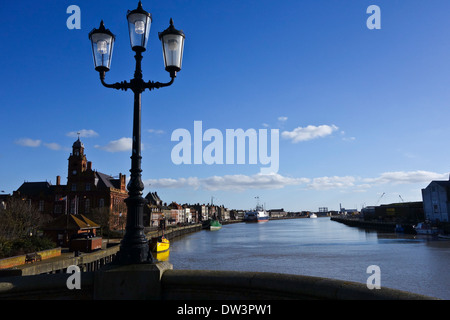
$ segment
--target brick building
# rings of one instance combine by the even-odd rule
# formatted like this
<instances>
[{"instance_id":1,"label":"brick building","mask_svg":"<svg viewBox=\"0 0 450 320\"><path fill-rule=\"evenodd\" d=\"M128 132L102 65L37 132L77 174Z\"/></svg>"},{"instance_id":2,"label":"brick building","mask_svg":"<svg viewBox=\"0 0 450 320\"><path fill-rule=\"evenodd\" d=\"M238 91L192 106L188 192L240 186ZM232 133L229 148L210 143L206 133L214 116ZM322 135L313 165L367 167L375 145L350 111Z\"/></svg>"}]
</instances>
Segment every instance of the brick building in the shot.
<instances>
[{"instance_id":1,"label":"brick building","mask_svg":"<svg viewBox=\"0 0 450 320\"><path fill-rule=\"evenodd\" d=\"M17 190L13 192L13 196L20 197L36 207L48 221L64 214L76 214L91 215L95 209L105 209L110 211L110 229L119 229L119 221L123 221L127 208L124 201L128 196L126 188L126 176L120 173L117 179L92 169L92 162L88 161L84 151L84 145L79 139L73 143L72 152L68 159L68 173L66 186L61 184L61 177L57 176L55 186L48 182L25 182Z\"/></svg>"}]
</instances>

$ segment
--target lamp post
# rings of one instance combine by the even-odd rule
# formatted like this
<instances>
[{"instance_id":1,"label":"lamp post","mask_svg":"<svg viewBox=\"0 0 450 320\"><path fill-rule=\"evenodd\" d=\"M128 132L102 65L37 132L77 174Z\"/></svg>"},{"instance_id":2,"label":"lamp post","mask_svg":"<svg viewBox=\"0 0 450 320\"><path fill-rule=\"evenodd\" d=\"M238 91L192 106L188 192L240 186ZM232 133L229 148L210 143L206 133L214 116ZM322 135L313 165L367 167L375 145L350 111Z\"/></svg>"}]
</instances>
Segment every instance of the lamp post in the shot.
<instances>
[{"instance_id":1,"label":"lamp post","mask_svg":"<svg viewBox=\"0 0 450 320\"><path fill-rule=\"evenodd\" d=\"M92 46L95 70L99 72L101 82L105 87L120 90L132 90L134 94L133 134L130 176L130 180L127 186L128 190L128 197L125 201L127 205L127 217L125 234L120 246L116 261L120 264L131 264L152 262L152 256L149 250L149 245L144 233L143 218L143 209L147 201L142 196L144 185L141 178L141 94L147 89L151 90L169 86L173 83L177 72L181 70L181 65L183 53L185 34L181 31L174 28L172 19L170 19L170 26L158 35L162 43L165 68L170 74L171 80L166 83L155 82L151 81L144 82L141 69L142 53L146 50L152 19L151 14L144 10L140 0L137 9L128 12L127 16L131 47L135 54L136 65L134 76L129 82L125 81L109 84L105 83L105 75L110 69L115 36L112 32L105 28L102 20L98 29L93 29L89 34Z\"/></svg>"}]
</instances>

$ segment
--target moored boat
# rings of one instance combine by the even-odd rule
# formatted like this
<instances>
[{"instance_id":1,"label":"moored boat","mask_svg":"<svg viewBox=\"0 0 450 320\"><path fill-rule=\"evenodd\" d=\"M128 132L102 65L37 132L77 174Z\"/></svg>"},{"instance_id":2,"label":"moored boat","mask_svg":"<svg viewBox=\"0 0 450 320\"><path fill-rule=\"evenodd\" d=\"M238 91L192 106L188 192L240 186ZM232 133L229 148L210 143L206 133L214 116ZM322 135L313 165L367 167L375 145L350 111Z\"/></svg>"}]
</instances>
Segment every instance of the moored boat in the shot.
<instances>
[{"instance_id":1,"label":"moored boat","mask_svg":"<svg viewBox=\"0 0 450 320\"><path fill-rule=\"evenodd\" d=\"M269 221L269 217L265 211L264 210L260 211L261 210L257 210L253 211L250 211L245 213L244 220L246 222L265 222Z\"/></svg>"},{"instance_id":2,"label":"moored boat","mask_svg":"<svg viewBox=\"0 0 450 320\"><path fill-rule=\"evenodd\" d=\"M157 241L155 248L154 246L154 251L157 253L161 253L166 252L169 250L170 246L170 241L163 236Z\"/></svg>"},{"instance_id":3,"label":"moored boat","mask_svg":"<svg viewBox=\"0 0 450 320\"><path fill-rule=\"evenodd\" d=\"M424 222L419 222L414 228L417 234L422 235L436 235L439 233L439 229L436 229L438 228L432 226L430 223Z\"/></svg>"},{"instance_id":4,"label":"moored boat","mask_svg":"<svg viewBox=\"0 0 450 320\"><path fill-rule=\"evenodd\" d=\"M218 221L220 220L210 219L209 222L209 230L213 231L218 230L220 230L222 228L222 224Z\"/></svg>"},{"instance_id":5,"label":"moored boat","mask_svg":"<svg viewBox=\"0 0 450 320\"><path fill-rule=\"evenodd\" d=\"M156 260L161 261L167 261L169 260L170 250L166 250L168 251L158 253L157 251L157 253L153 253L153 256Z\"/></svg>"},{"instance_id":6,"label":"moored boat","mask_svg":"<svg viewBox=\"0 0 450 320\"><path fill-rule=\"evenodd\" d=\"M315 213L311 213L309 216L309 218L317 218L317 215Z\"/></svg>"},{"instance_id":7,"label":"moored boat","mask_svg":"<svg viewBox=\"0 0 450 320\"><path fill-rule=\"evenodd\" d=\"M166 226L165 220L161 220L160 222L160 226L162 231L162 235L160 236L161 237L153 238L151 242L152 247L151 248L154 253L163 253L168 251L170 247L170 242L165 236L165 224Z\"/></svg>"},{"instance_id":8,"label":"moored boat","mask_svg":"<svg viewBox=\"0 0 450 320\"><path fill-rule=\"evenodd\" d=\"M269 220L269 216L268 214L263 207L259 205L259 197L256 197L258 200L255 210L249 211L245 213L244 217L244 221L247 222L268 222Z\"/></svg>"}]
</instances>

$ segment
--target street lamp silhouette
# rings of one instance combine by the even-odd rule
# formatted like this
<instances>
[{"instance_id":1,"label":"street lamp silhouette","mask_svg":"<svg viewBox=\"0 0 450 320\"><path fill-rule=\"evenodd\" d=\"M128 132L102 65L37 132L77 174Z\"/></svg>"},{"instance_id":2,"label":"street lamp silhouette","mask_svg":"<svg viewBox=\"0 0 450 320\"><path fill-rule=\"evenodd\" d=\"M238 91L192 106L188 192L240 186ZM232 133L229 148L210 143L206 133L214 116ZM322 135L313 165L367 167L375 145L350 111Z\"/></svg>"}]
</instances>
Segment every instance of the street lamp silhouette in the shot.
<instances>
[{"instance_id":1,"label":"street lamp silhouette","mask_svg":"<svg viewBox=\"0 0 450 320\"><path fill-rule=\"evenodd\" d=\"M164 31L159 33L159 38L162 43L165 70L169 72L171 79L168 83L155 82L151 81L144 82L141 69L142 53L146 50L152 19L152 15L143 9L141 1L139 1L137 9L128 12L127 17L131 48L135 53L136 66L134 76L129 82L125 81L109 84L105 83L105 74L110 70L115 37L111 31L105 28L102 20L98 29L94 29L88 34L91 41L95 70L99 72L101 82L105 87L120 90L132 90L134 94L133 134L130 176L130 180L127 186L128 190L128 197L125 201L127 205L127 213L126 230L115 261L120 264L128 264L152 262L152 256L149 250L149 245L144 233L143 218L143 208L147 201L142 196L144 185L141 178L141 94L147 89L151 90L169 86L173 83L177 73L181 70L185 36L181 30L176 30L170 18L170 26Z\"/></svg>"}]
</instances>

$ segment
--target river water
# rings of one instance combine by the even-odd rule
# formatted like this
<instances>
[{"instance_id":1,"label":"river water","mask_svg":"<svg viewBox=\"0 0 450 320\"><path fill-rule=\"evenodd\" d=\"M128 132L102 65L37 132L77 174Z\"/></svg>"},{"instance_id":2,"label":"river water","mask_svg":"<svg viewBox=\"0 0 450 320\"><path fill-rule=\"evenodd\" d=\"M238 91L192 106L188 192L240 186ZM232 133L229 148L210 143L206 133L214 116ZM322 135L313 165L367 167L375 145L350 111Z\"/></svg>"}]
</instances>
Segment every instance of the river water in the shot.
<instances>
[{"instance_id":1,"label":"river water","mask_svg":"<svg viewBox=\"0 0 450 320\"><path fill-rule=\"evenodd\" d=\"M377 265L381 272L381 286L417 293L444 299L450 299L450 240L439 240L426 236L403 235L370 231L348 226L324 217L315 219L306 218L285 220L272 220L266 223L241 223L224 225L221 230L215 231L204 230L175 239L171 243L169 262L173 264L174 269L187 269L273 272L314 276L365 283L372 273L367 273L367 268L372 265Z\"/></svg>"}]
</instances>

